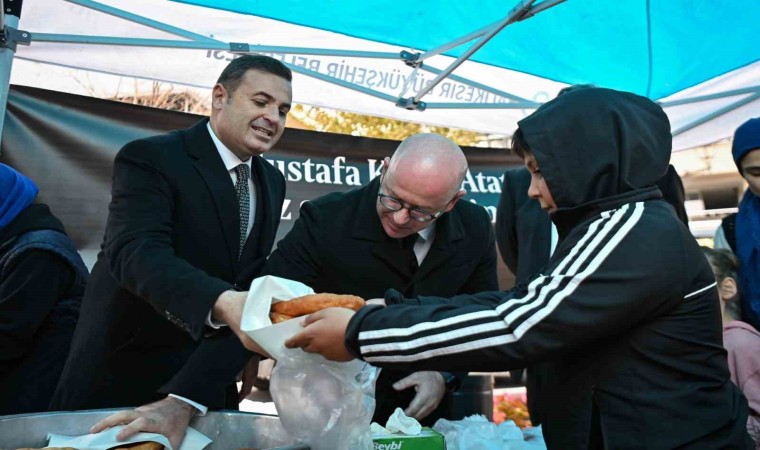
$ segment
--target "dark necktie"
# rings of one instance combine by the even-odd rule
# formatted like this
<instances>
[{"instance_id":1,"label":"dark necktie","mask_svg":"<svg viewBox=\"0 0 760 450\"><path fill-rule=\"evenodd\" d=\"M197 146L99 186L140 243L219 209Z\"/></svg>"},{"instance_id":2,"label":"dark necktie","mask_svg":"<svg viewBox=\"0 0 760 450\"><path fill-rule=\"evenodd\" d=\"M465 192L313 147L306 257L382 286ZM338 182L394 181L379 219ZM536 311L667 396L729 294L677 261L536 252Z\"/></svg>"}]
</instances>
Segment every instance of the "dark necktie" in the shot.
<instances>
[{"instance_id":1,"label":"dark necktie","mask_svg":"<svg viewBox=\"0 0 760 450\"><path fill-rule=\"evenodd\" d=\"M235 185L240 221L240 231L239 248L238 261L240 258L246 241L246 237L249 218L250 202L249 184L250 168L245 164L241 164L235 167L235 171L237 176L237 180Z\"/></svg>"},{"instance_id":2,"label":"dark necktie","mask_svg":"<svg viewBox=\"0 0 760 450\"><path fill-rule=\"evenodd\" d=\"M415 233L402 239L402 248L404 249L404 253L407 260L408 267L410 268L410 273L414 274L418 268L418 263L416 255L414 251L414 246L417 240L419 235Z\"/></svg>"}]
</instances>

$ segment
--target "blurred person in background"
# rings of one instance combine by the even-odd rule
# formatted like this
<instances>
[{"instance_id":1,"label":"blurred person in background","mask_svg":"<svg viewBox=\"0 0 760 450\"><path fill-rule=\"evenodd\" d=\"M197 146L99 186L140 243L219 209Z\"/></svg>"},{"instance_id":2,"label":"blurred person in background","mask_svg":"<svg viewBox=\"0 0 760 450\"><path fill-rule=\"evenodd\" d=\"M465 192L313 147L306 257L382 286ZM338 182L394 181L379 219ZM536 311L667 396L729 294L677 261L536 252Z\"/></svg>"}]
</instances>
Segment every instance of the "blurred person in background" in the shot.
<instances>
[{"instance_id":1,"label":"blurred person in background","mask_svg":"<svg viewBox=\"0 0 760 450\"><path fill-rule=\"evenodd\" d=\"M0 415L46 411L67 357L76 324L88 274L85 264L67 235L62 224L51 212L47 205L33 203L39 190L33 181L9 166L0 163Z\"/></svg>"},{"instance_id":2,"label":"blurred person in background","mask_svg":"<svg viewBox=\"0 0 760 450\"><path fill-rule=\"evenodd\" d=\"M742 320L750 324L756 329L760 329L760 196L760 136L760 117L751 119L740 126L735 132L732 147L733 158L741 175L749 185L740 203L738 212L723 219L722 223L716 232L714 242L715 248L727 248L733 251L739 262L739 289L742 294L741 299Z\"/></svg>"},{"instance_id":3,"label":"blurred person in background","mask_svg":"<svg viewBox=\"0 0 760 450\"><path fill-rule=\"evenodd\" d=\"M756 444L756 448L760 450L760 333L750 325L740 320L740 293L738 289L737 276L738 264L734 255L728 250L703 247L703 251L708 260L713 271L717 282L723 321L723 344L728 353L728 363L732 381L740 388L747 399L750 409L746 428Z\"/></svg>"}]
</instances>

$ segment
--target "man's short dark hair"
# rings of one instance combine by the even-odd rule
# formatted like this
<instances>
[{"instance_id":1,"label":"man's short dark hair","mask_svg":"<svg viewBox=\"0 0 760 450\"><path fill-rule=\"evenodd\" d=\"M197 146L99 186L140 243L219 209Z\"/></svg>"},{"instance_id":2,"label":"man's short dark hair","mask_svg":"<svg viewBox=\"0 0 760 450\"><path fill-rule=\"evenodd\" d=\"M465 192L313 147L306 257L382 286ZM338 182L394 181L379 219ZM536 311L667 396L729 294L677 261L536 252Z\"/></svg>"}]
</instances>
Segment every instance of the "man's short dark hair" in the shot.
<instances>
[{"instance_id":1,"label":"man's short dark hair","mask_svg":"<svg viewBox=\"0 0 760 450\"><path fill-rule=\"evenodd\" d=\"M255 70L276 75L290 82L292 81L292 71L280 61L270 57L262 55L243 55L230 62L218 78L217 83L222 84L231 95L237 88L246 72L250 70Z\"/></svg>"},{"instance_id":2,"label":"man's short dark hair","mask_svg":"<svg viewBox=\"0 0 760 450\"><path fill-rule=\"evenodd\" d=\"M522 131L519 127L512 136L511 141L511 148L513 152L521 158L525 159L525 153L531 153L530 147L528 145L523 135Z\"/></svg>"}]
</instances>

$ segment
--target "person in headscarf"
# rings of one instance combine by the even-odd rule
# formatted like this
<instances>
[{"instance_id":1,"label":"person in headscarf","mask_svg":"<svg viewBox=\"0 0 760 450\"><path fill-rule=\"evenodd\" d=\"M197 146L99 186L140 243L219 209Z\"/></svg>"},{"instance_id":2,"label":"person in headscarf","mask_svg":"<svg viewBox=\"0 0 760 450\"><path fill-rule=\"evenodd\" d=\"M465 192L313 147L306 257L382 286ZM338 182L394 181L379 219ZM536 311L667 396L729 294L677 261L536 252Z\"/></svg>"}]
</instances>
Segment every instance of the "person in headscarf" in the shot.
<instances>
[{"instance_id":1,"label":"person in headscarf","mask_svg":"<svg viewBox=\"0 0 760 450\"><path fill-rule=\"evenodd\" d=\"M742 294L741 298L742 320L750 324L756 329L760 329L760 196L760 146L760 117L748 120L736 130L733 141L732 150L733 158L741 175L749 185L739 205L738 213L730 215L724 219L715 236L715 248L730 248L736 255L739 261L739 287Z\"/></svg>"},{"instance_id":2,"label":"person in headscarf","mask_svg":"<svg viewBox=\"0 0 760 450\"><path fill-rule=\"evenodd\" d=\"M78 317L80 304L88 274L87 268L66 233L62 224L51 212L47 205L33 203L39 190L33 181L9 166L0 163L0 415L46 411L64 365Z\"/></svg>"}]
</instances>

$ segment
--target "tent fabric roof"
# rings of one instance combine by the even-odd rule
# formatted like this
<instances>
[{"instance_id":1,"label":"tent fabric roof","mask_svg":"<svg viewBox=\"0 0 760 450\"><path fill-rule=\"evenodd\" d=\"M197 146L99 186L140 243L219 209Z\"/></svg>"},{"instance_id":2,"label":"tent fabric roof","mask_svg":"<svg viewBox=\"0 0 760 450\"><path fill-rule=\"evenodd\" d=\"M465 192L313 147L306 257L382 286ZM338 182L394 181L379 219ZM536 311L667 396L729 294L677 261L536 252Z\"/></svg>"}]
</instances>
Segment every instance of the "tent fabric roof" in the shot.
<instances>
[{"instance_id":1,"label":"tent fabric roof","mask_svg":"<svg viewBox=\"0 0 760 450\"><path fill-rule=\"evenodd\" d=\"M760 60L757 27L760 22L760 3L756 0L735 0L717 3L713 0L569 0L525 20L509 25L473 56L470 60L518 71L569 84L585 83L634 92L655 99L659 99ZM482 0L475 4L458 0L441 0L416 2L379 0L290 0L286 2L242 2L235 0L184 0L188 3L264 17L399 46L427 50L488 25L505 16L512 4L501 0ZM464 50L460 47L446 54L458 57Z\"/></svg>"},{"instance_id":2,"label":"tent fabric roof","mask_svg":"<svg viewBox=\"0 0 760 450\"><path fill-rule=\"evenodd\" d=\"M425 112L397 108L396 101L414 97L475 40L425 60L421 69L409 68L397 55L404 50L427 52L505 18L514 4L500 0L481 0L478 4L449 0L400 1L396 0L292 0L285 2L242 2L234 0L97 0L36 0L25 5L18 28L32 33L32 46L18 46L12 83L61 90L43 77L31 77L22 71L28 61L205 88L209 88L240 45L281 59L294 70L294 102L435 125L469 129L487 133L510 134L520 120L568 84L587 83L639 93L661 102L672 123L675 150L708 144L731 136L734 129L748 117L760 116L760 45L756 45L760 10L759 0L734 0L718 3L708 0L544 0L533 4L534 8L560 2L522 21L509 24L427 95Z\"/></svg>"}]
</instances>

